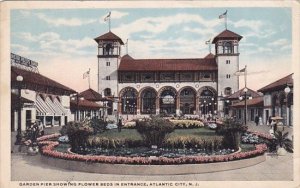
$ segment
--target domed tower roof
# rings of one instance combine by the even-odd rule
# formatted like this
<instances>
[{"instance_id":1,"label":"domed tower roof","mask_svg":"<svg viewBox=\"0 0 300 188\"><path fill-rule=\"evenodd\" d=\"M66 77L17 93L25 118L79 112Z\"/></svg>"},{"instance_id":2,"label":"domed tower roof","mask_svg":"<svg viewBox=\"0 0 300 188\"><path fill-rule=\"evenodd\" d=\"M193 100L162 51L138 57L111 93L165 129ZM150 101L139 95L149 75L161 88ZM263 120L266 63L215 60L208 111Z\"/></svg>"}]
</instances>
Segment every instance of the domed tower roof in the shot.
<instances>
[{"instance_id":1,"label":"domed tower roof","mask_svg":"<svg viewBox=\"0 0 300 188\"><path fill-rule=\"evenodd\" d=\"M121 45L124 45L124 43L121 39L120 37L119 37L115 34L110 31L109 32L102 35L94 39L98 44L100 40L101 41L116 41L120 42Z\"/></svg>"}]
</instances>

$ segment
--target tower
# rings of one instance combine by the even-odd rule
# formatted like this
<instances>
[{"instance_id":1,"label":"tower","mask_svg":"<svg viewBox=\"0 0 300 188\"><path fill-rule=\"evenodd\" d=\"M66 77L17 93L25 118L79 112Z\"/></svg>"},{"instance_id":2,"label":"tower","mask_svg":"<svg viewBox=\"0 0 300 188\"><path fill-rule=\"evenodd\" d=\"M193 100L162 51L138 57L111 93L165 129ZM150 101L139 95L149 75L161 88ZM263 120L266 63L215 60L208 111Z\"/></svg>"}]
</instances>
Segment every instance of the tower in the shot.
<instances>
[{"instance_id":1,"label":"tower","mask_svg":"<svg viewBox=\"0 0 300 188\"><path fill-rule=\"evenodd\" d=\"M238 76L233 75L239 70L239 42L243 37L231 31L226 29L215 37L212 42L215 46L215 55L218 68L218 83L217 88L218 92L218 96L227 96L231 94L235 91L238 91L239 87L239 80ZM218 109L221 112L223 108L222 102L219 102Z\"/></svg>"},{"instance_id":2,"label":"tower","mask_svg":"<svg viewBox=\"0 0 300 188\"><path fill-rule=\"evenodd\" d=\"M109 32L102 35L94 39L97 42L98 46L98 53L97 57L98 61L98 92L105 96L113 96L113 95L117 96L118 94L118 73L119 61L121 53L121 45L124 45L123 41L116 35L110 31ZM111 115L112 108L108 111L108 115ZM117 108L115 105L112 110L116 110Z\"/></svg>"}]
</instances>

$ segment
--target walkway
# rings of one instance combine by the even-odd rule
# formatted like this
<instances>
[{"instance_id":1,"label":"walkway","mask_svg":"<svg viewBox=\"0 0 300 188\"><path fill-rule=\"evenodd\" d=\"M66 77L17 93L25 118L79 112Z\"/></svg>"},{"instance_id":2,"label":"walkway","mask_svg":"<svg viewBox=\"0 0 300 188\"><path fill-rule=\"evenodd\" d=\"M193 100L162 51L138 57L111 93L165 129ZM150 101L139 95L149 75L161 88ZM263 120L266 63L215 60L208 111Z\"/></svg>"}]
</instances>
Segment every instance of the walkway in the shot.
<instances>
[{"instance_id":1,"label":"walkway","mask_svg":"<svg viewBox=\"0 0 300 188\"><path fill-rule=\"evenodd\" d=\"M50 166L41 162L41 155L34 156L30 156L20 153L12 153L12 180L17 181L24 181L28 180L35 181L42 181L40 180L49 181L53 180L62 181L72 181L79 180L90 181L94 180L101 181L174 181L220 181L225 180L230 181L255 180L259 181L260 180L268 181L272 180L285 181L293 181L293 154L288 154L285 156L280 156L268 154L265 162L250 167L227 171L200 174L196 174L164 176L161 175L157 176L147 176L125 175L101 174L78 172L70 171ZM265 126L256 126L250 123L248 128L251 130L257 130L268 133L269 127ZM292 128L287 130L292 133Z\"/></svg>"}]
</instances>

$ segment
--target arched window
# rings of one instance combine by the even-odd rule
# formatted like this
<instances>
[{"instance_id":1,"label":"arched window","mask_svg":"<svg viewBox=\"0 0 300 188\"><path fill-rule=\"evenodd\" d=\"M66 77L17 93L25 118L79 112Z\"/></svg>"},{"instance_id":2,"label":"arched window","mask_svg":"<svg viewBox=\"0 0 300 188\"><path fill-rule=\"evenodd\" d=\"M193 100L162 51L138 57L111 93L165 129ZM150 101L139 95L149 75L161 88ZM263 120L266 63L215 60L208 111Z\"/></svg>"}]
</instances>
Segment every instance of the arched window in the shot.
<instances>
[{"instance_id":1,"label":"arched window","mask_svg":"<svg viewBox=\"0 0 300 188\"><path fill-rule=\"evenodd\" d=\"M225 42L224 45L224 52L225 54L229 54L233 53L233 47L231 42Z\"/></svg>"},{"instance_id":2,"label":"arched window","mask_svg":"<svg viewBox=\"0 0 300 188\"><path fill-rule=\"evenodd\" d=\"M104 91L104 96L111 96L111 89L110 88L106 88Z\"/></svg>"},{"instance_id":3,"label":"arched window","mask_svg":"<svg viewBox=\"0 0 300 188\"><path fill-rule=\"evenodd\" d=\"M165 114L175 114L176 112L176 90L173 88L169 87L165 87L162 91L159 97L160 97L159 103L160 107L160 113Z\"/></svg>"},{"instance_id":4,"label":"arched window","mask_svg":"<svg viewBox=\"0 0 300 188\"><path fill-rule=\"evenodd\" d=\"M226 87L224 91L224 94L227 95L231 95L232 93L232 89L230 87Z\"/></svg>"},{"instance_id":5,"label":"arched window","mask_svg":"<svg viewBox=\"0 0 300 188\"><path fill-rule=\"evenodd\" d=\"M200 93L200 110L202 115L213 114L215 114L217 109L217 102L216 93L213 91L207 88Z\"/></svg>"},{"instance_id":6,"label":"arched window","mask_svg":"<svg viewBox=\"0 0 300 188\"><path fill-rule=\"evenodd\" d=\"M141 113L144 114L155 114L156 112L156 93L154 89L150 88L144 90L141 95Z\"/></svg>"},{"instance_id":7,"label":"arched window","mask_svg":"<svg viewBox=\"0 0 300 188\"><path fill-rule=\"evenodd\" d=\"M137 91L133 88L128 87L130 88L126 88L121 92L122 108L122 113L125 114L136 114L137 104Z\"/></svg>"},{"instance_id":8,"label":"arched window","mask_svg":"<svg viewBox=\"0 0 300 188\"><path fill-rule=\"evenodd\" d=\"M196 94L194 90L191 88L184 88L180 93L180 109L183 114L193 114L193 113L195 109L195 98Z\"/></svg>"}]
</instances>

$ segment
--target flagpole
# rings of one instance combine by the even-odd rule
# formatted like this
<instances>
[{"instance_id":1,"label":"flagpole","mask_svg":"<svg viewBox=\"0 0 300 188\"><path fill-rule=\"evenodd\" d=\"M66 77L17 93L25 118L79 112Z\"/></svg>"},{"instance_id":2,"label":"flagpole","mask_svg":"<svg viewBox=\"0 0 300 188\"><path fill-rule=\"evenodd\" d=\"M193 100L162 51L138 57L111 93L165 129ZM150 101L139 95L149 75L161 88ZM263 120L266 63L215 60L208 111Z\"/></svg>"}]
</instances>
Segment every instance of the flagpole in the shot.
<instances>
[{"instance_id":1,"label":"flagpole","mask_svg":"<svg viewBox=\"0 0 300 188\"><path fill-rule=\"evenodd\" d=\"M128 40L127 38L126 47L126 54L128 54Z\"/></svg>"},{"instance_id":2,"label":"flagpole","mask_svg":"<svg viewBox=\"0 0 300 188\"><path fill-rule=\"evenodd\" d=\"M111 31L111 18L109 16L109 31Z\"/></svg>"},{"instance_id":3,"label":"flagpole","mask_svg":"<svg viewBox=\"0 0 300 188\"><path fill-rule=\"evenodd\" d=\"M245 85L245 89L247 86L247 65L245 65L245 72L244 77Z\"/></svg>"},{"instance_id":4,"label":"flagpole","mask_svg":"<svg viewBox=\"0 0 300 188\"><path fill-rule=\"evenodd\" d=\"M89 69L88 80L89 88L90 90L90 67Z\"/></svg>"},{"instance_id":5,"label":"flagpole","mask_svg":"<svg viewBox=\"0 0 300 188\"><path fill-rule=\"evenodd\" d=\"M227 13L225 16L224 22L225 20L225 28L227 31Z\"/></svg>"}]
</instances>

